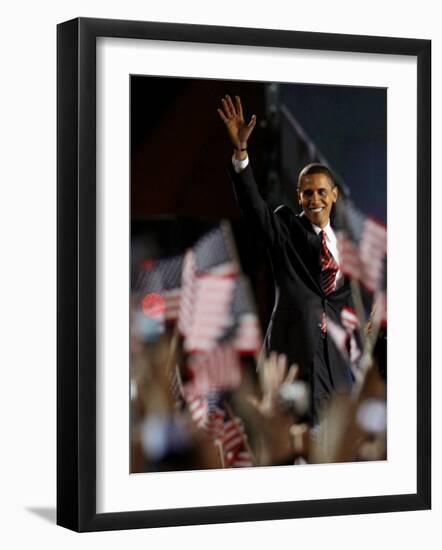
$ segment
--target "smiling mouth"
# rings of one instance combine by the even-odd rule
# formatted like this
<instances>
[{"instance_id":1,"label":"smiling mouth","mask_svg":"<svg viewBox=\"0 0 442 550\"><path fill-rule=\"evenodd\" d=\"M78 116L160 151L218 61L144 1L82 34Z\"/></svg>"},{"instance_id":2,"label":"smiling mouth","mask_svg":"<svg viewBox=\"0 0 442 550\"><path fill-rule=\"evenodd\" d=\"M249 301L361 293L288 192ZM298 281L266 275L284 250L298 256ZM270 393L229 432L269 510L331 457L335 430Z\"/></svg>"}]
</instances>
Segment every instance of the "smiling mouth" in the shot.
<instances>
[{"instance_id":1,"label":"smiling mouth","mask_svg":"<svg viewBox=\"0 0 442 550\"><path fill-rule=\"evenodd\" d=\"M325 207L319 207L313 208L311 207L307 209L309 210L309 211L313 213L319 213L323 211Z\"/></svg>"}]
</instances>

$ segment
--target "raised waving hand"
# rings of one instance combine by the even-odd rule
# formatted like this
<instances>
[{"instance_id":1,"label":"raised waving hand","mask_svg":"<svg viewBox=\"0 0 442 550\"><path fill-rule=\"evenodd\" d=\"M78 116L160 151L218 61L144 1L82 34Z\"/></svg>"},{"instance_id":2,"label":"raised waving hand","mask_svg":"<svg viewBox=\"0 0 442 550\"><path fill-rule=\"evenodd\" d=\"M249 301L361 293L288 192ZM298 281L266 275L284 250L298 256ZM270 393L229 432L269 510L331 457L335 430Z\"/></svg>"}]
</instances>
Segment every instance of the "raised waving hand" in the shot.
<instances>
[{"instance_id":1,"label":"raised waving hand","mask_svg":"<svg viewBox=\"0 0 442 550\"><path fill-rule=\"evenodd\" d=\"M256 124L256 115L252 116L249 123L245 122L241 101L239 96L235 96L235 102L233 102L230 96L226 95L222 100L222 108L217 109L219 116L225 125L234 148L238 151L244 151L247 147L248 140Z\"/></svg>"}]
</instances>

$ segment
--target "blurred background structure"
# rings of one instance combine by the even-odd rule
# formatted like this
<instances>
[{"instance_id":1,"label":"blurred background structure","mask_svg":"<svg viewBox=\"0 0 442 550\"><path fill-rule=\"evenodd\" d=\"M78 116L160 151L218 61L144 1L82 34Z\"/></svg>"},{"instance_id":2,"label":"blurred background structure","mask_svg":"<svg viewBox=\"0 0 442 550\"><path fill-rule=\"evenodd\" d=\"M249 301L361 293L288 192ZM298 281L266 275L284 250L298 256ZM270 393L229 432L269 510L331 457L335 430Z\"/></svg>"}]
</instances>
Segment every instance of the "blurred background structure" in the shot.
<instances>
[{"instance_id":1,"label":"blurred background structure","mask_svg":"<svg viewBox=\"0 0 442 550\"><path fill-rule=\"evenodd\" d=\"M284 84L131 76L131 472L386 459L386 246L386 89L297 84ZM305 417L309 396L308 389L296 377L296 369L284 363L284 357L262 357L261 344L273 306L273 281L265 248L242 223L227 172L232 150L216 111L222 95L241 95L247 120L255 112L259 122L250 143L249 154L261 192L272 207L284 203L296 210L296 185L298 172L306 164L317 160L328 165L336 175L345 206L337 222L344 230L351 257L359 260L347 267L360 303L355 324L367 345L352 357L350 347L352 329L336 333L336 345L341 345L359 380L355 395L333 400L320 428L312 431ZM374 233L381 235L369 253L362 253L369 234L372 243ZM379 262L374 282L366 267Z\"/></svg>"}]
</instances>

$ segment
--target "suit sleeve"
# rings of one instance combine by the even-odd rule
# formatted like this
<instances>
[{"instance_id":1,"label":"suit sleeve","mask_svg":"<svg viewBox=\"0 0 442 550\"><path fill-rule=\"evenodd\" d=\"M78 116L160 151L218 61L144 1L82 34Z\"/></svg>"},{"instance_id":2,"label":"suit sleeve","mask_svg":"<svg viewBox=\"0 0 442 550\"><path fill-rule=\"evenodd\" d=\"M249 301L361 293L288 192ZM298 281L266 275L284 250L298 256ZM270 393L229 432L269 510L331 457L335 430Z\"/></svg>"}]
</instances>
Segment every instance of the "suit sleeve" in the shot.
<instances>
[{"instance_id":1,"label":"suit sleeve","mask_svg":"<svg viewBox=\"0 0 442 550\"><path fill-rule=\"evenodd\" d=\"M237 174L230 163L229 167L229 171L233 186L236 199L242 214L246 221L270 247L281 243L286 239L288 232L287 226L277 214L269 207L260 194L250 164Z\"/></svg>"}]
</instances>

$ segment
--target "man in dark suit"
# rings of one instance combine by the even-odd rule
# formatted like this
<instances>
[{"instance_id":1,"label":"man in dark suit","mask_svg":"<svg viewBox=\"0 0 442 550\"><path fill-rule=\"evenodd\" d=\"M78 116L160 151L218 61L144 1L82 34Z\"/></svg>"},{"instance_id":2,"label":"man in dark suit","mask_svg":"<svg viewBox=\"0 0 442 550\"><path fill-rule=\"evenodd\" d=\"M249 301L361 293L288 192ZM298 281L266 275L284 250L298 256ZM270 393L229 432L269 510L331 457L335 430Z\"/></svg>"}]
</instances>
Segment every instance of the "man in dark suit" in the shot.
<instances>
[{"instance_id":1,"label":"man in dark suit","mask_svg":"<svg viewBox=\"0 0 442 550\"><path fill-rule=\"evenodd\" d=\"M311 421L315 423L324 404L332 393L348 392L354 380L348 365L328 335L327 321L341 325L341 311L346 306L352 306L350 285L339 270L339 256L334 232L330 224L330 212L339 195L331 171L324 165L312 164L305 167L298 176L297 199L303 211L298 217L288 206L280 206L273 212L262 198L257 188L247 154L247 144L256 122L254 114L249 123L245 122L240 98L236 95L234 103L228 95L222 99L222 107L218 112L226 127L234 148L234 153L230 170L239 207L247 222L265 242L270 254L275 284L275 304L266 337L266 349L285 354L290 364L295 363L299 366L300 376L311 385Z\"/></svg>"}]
</instances>

